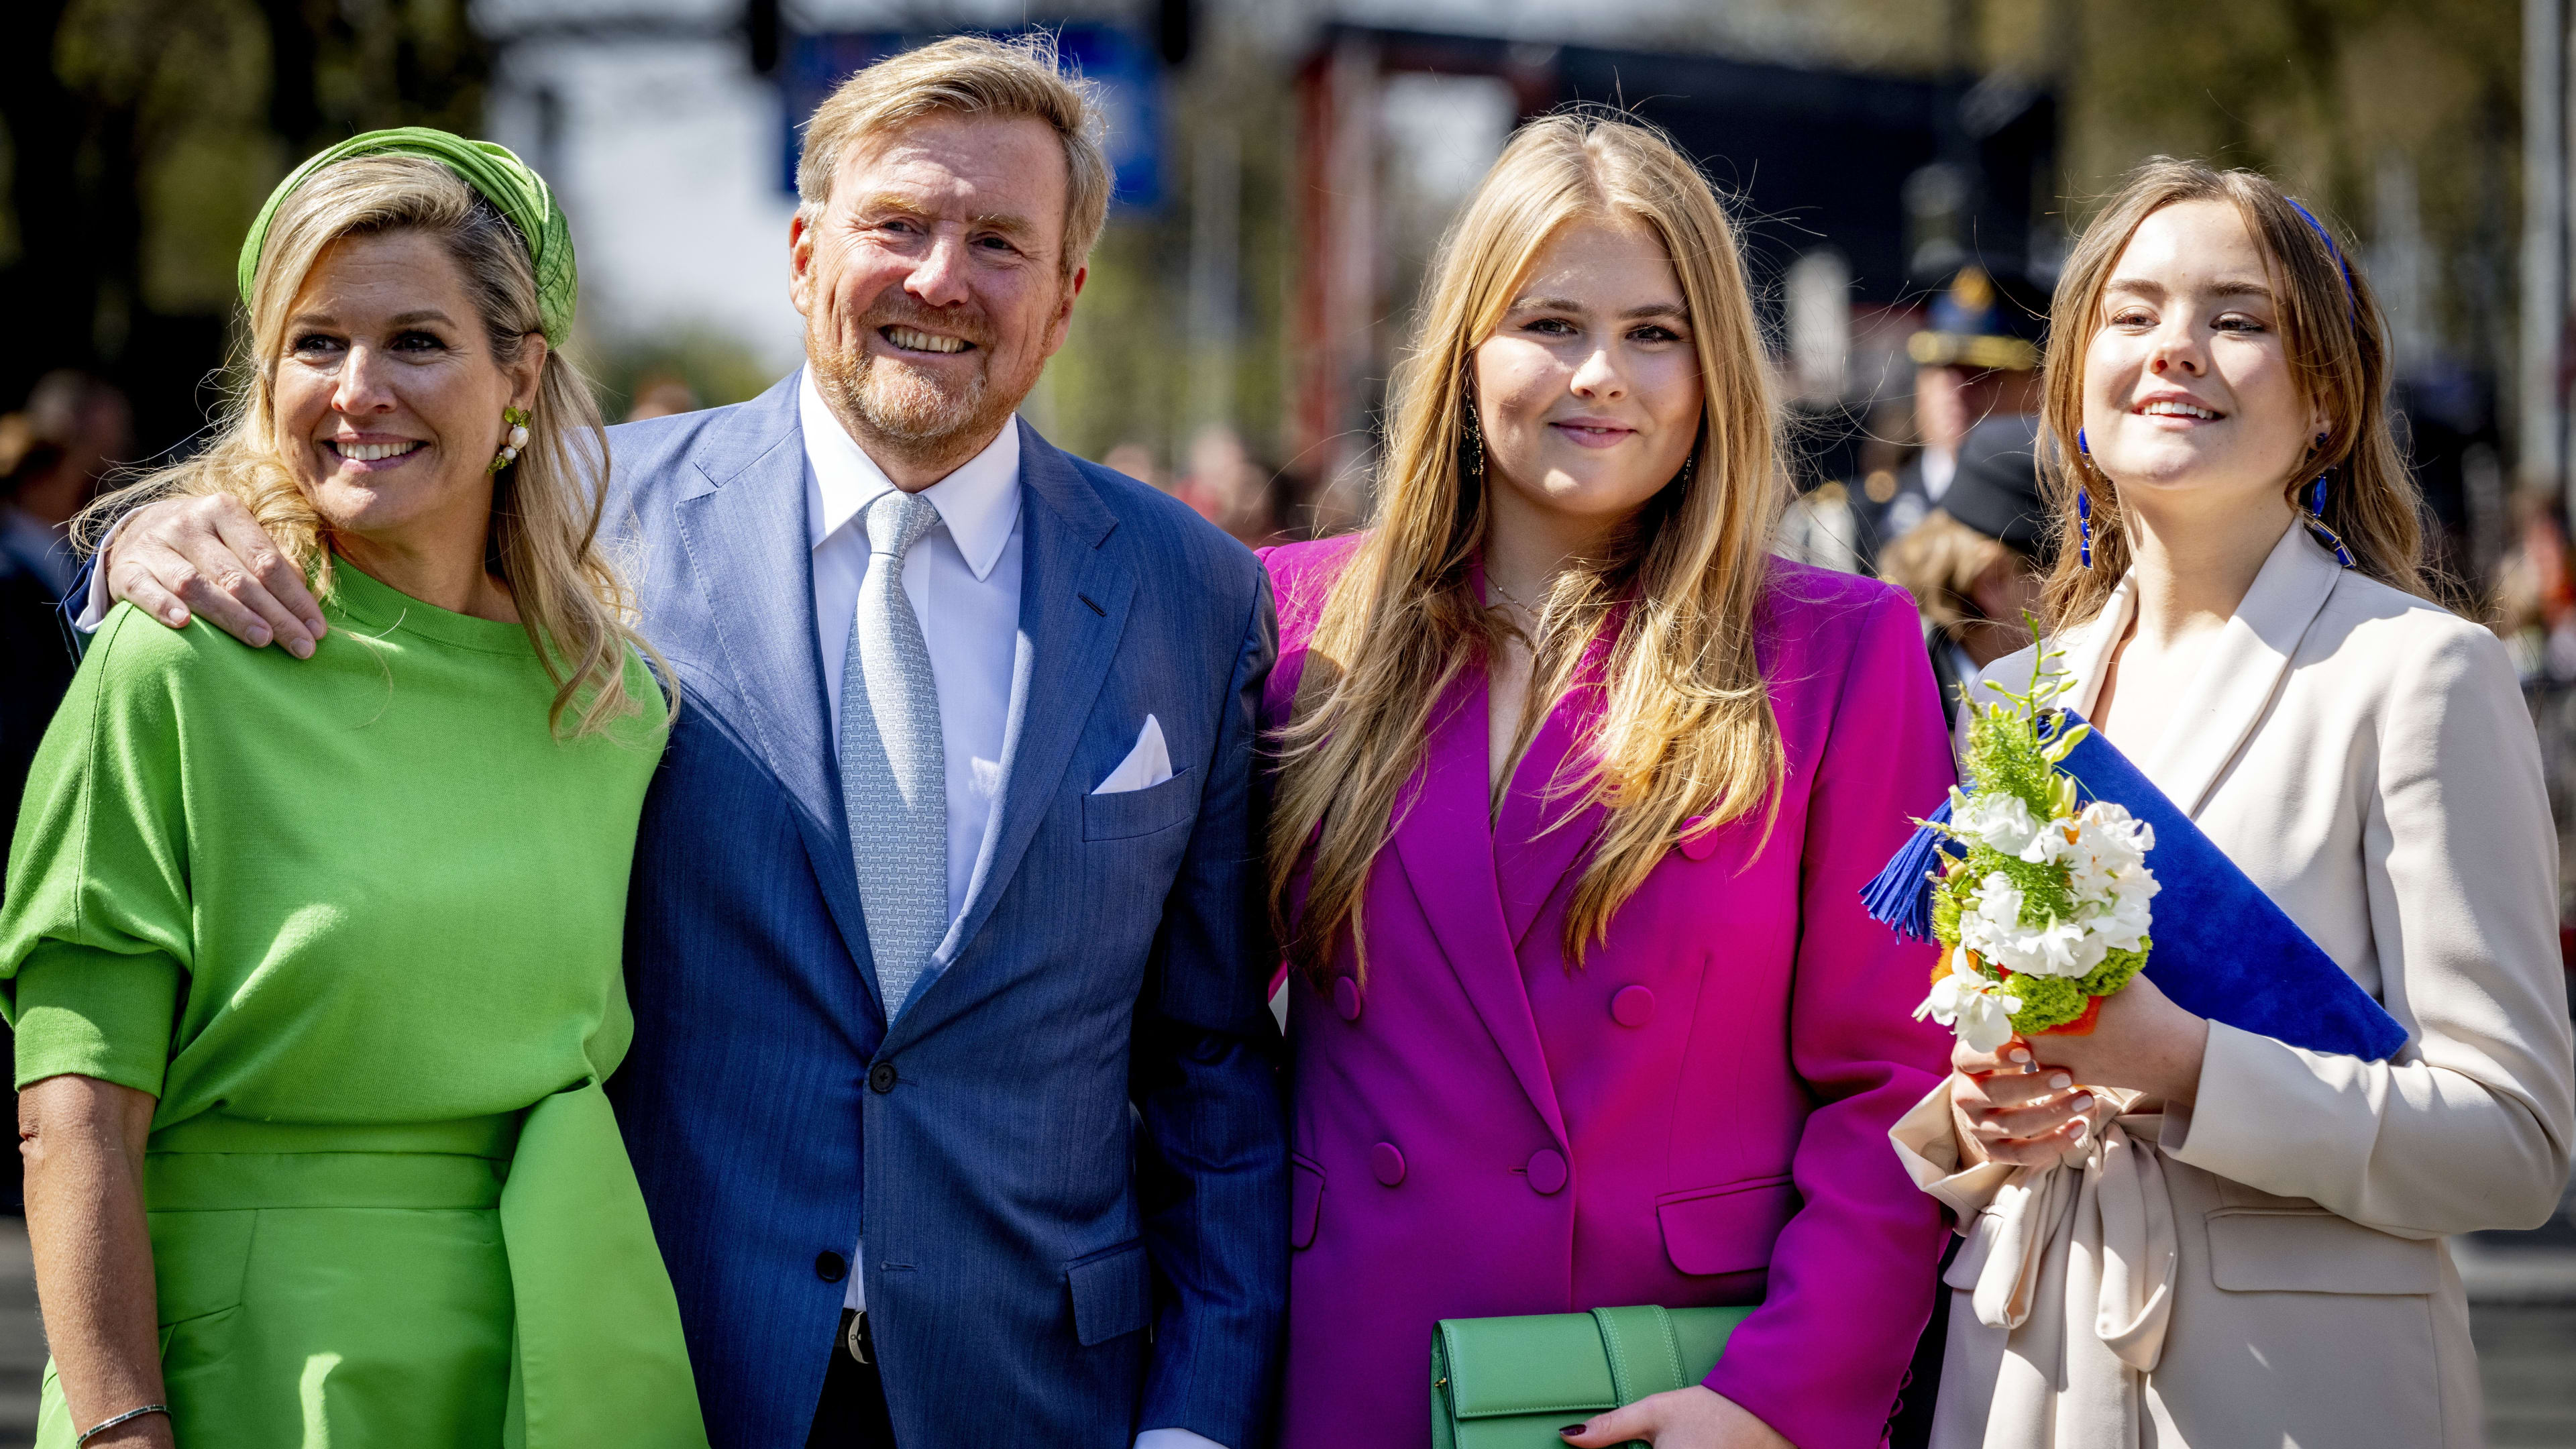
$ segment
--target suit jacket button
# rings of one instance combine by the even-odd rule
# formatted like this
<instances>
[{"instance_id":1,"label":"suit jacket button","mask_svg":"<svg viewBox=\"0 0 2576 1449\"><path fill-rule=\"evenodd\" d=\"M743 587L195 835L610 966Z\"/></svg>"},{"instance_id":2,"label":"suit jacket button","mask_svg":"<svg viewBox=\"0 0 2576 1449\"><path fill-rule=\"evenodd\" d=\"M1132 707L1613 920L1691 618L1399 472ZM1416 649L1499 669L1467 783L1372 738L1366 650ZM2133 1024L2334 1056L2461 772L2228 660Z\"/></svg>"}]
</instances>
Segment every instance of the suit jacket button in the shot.
<instances>
[{"instance_id":1,"label":"suit jacket button","mask_svg":"<svg viewBox=\"0 0 2576 1449\"><path fill-rule=\"evenodd\" d=\"M898 1080L897 1068L890 1062L879 1062L870 1069L867 1079L870 1089L879 1094L887 1094L893 1090Z\"/></svg>"},{"instance_id":2,"label":"suit jacket button","mask_svg":"<svg viewBox=\"0 0 2576 1449\"><path fill-rule=\"evenodd\" d=\"M1562 1189L1568 1181L1568 1168L1565 1158L1553 1149L1541 1149L1530 1157L1527 1164L1527 1181L1532 1190L1543 1195L1551 1195Z\"/></svg>"},{"instance_id":3,"label":"suit jacket button","mask_svg":"<svg viewBox=\"0 0 2576 1449\"><path fill-rule=\"evenodd\" d=\"M1335 979L1332 996L1336 1012L1347 1022L1356 1022L1362 1013L1362 996L1355 976L1341 975Z\"/></svg>"},{"instance_id":4,"label":"suit jacket button","mask_svg":"<svg viewBox=\"0 0 2576 1449\"><path fill-rule=\"evenodd\" d=\"M1390 1188L1399 1185L1406 1177L1407 1165L1401 1150L1392 1143L1381 1141L1372 1146L1370 1157L1372 1171L1378 1181Z\"/></svg>"},{"instance_id":5,"label":"suit jacket button","mask_svg":"<svg viewBox=\"0 0 2576 1449\"><path fill-rule=\"evenodd\" d=\"M1611 1015L1620 1026L1631 1028L1642 1027L1652 1019L1656 1009L1656 998L1650 988L1640 984L1631 984L1615 993L1610 1004Z\"/></svg>"},{"instance_id":6,"label":"suit jacket button","mask_svg":"<svg viewBox=\"0 0 2576 1449\"><path fill-rule=\"evenodd\" d=\"M848 1269L847 1260L839 1253L828 1250L818 1253L813 1266L819 1279L828 1283L838 1283L846 1277Z\"/></svg>"},{"instance_id":7,"label":"suit jacket button","mask_svg":"<svg viewBox=\"0 0 2576 1449\"><path fill-rule=\"evenodd\" d=\"M1702 829L1707 816L1693 816L1682 823L1683 839L1678 843L1682 854L1692 862L1704 861L1716 852L1719 832Z\"/></svg>"}]
</instances>

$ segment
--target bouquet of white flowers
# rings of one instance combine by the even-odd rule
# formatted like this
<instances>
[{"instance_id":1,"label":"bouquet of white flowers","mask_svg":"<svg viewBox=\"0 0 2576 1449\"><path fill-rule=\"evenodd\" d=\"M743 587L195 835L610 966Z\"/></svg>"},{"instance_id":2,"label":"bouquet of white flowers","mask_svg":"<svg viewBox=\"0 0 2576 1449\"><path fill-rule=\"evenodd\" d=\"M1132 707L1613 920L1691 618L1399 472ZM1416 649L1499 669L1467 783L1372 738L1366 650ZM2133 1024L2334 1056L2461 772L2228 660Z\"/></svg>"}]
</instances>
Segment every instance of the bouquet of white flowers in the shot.
<instances>
[{"instance_id":1,"label":"bouquet of white flowers","mask_svg":"<svg viewBox=\"0 0 2576 1449\"><path fill-rule=\"evenodd\" d=\"M1932 879L1931 926L1942 949L1930 994L1914 1014L1954 1028L1959 1039L1975 1051L1992 1051L2014 1036L2053 1031L2089 1032L2101 999L2123 988L2148 960L2151 901L2160 887L2144 860L2155 844L2153 828L2119 804L2097 800L2079 805L2077 782L2059 767L2090 728L2048 705L2071 684L2071 676L2047 669L2054 654L2043 648L2029 691L1975 710L1969 728L1966 768L1975 789L1951 792L1947 817L1917 822L1951 841L1946 866Z\"/></svg>"}]
</instances>

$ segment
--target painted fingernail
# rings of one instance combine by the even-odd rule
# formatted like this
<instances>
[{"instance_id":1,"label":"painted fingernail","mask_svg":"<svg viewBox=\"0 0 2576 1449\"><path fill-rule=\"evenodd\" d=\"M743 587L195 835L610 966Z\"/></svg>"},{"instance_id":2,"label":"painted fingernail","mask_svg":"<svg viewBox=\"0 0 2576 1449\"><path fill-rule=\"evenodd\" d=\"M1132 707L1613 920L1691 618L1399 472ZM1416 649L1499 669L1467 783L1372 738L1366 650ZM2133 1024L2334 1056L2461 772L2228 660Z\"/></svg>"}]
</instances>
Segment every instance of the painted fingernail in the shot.
<instances>
[{"instance_id":1,"label":"painted fingernail","mask_svg":"<svg viewBox=\"0 0 2576 1449\"><path fill-rule=\"evenodd\" d=\"M2030 1054L2026 1049L2019 1047L2013 1047L2006 1055L2006 1059L2018 1063L2028 1063L2031 1059Z\"/></svg>"},{"instance_id":2,"label":"painted fingernail","mask_svg":"<svg viewBox=\"0 0 2576 1449\"><path fill-rule=\"evenodd\" d=\"M2062 1090L2072 1085L2071 1075L2063 1072L2051 1074L2048 1080L2049 1087L2058 1090Z\"/></svg>"},{"instance_id":3,"label":"painted fingernail","mask_svg":"<svg viewBox=\"0 0 2576 1449\"><path fill-rule=\"evenodd\" d=\"M1570 1437L1585 1432L1587 1425L1580 1423L1560 1428L1557 1432L1563 1437Z\"/></svg>"},{"instance_id":4,"label":"painted fingernail","mask_svg":"<svg viewBox=\"0 0 2576 1449\"><path fill-rule=\"evenodd\" d=\"M2094 1099L2090 1093L2080 1093L2069 1102L2070 1109L2079 1113L2089 1111L2094 1104Z\"/></svg>"}]
</instances>

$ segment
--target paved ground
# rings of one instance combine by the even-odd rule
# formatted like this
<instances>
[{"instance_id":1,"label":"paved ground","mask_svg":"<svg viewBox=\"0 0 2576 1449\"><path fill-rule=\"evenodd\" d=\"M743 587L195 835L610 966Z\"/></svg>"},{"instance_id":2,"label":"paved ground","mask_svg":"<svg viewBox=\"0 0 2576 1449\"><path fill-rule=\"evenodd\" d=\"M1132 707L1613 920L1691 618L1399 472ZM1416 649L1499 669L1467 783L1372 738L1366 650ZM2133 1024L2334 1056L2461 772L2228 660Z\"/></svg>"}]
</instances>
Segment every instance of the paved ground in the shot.
<instances>
[{"instance_id":1,"label":"paved ground","mask_svg":"<svg viewBox=\"0 0 2576 1449\"><path fill-rule=\"evenodd\" d=\"M2576 1449L2576 1225L2563 1218L2549 1229L2530 1235L2484 1235L2462 1252L2464 1274L2475 1291L2474 1326L2488 1396L2491 1449ZM23 1220L0 1215L0 1449L22 1449L31 1445L44 1352L34 1299L32 1272Z\"/></svg>"},{"instance_id":2,"label":"paved ground","mask_svg":"<svg viewBox=\"0 0 2576 1449\"><path fill-rule=\"evenodd\" d=\"M35 1309L32 1268L23 1218L0 1215L0 1449L20 1449L33 1443L38 1390L45 1360L42 1333Z\"/></svg>"}]
</instances>

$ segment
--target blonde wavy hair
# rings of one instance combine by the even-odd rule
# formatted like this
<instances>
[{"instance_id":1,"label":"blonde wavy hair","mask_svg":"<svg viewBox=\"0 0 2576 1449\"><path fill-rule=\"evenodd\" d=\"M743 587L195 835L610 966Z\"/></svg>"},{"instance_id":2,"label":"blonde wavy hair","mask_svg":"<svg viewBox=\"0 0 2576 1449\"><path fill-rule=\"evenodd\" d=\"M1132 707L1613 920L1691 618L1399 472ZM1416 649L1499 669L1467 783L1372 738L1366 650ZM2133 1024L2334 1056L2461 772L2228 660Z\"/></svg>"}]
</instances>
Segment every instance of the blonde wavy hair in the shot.
<instances>
[{"instance_id":1,"label":"blonde wavy hair","mask_svg":"<svg viewBox=\"0 0 2576 1449\"><path fill-rule=\"evenodd\" d=\"M1569 801L1557 829L1593 802L1608 810L1564 919L1564 949L1576 962L1697 815L1708 831L1774 805L1786 757L1755 647L1756 618L1771 577L1768 549L1786 486L1775 464L1775 413L1760 330L1728 213L1694 164L1653 127L1599 112L1536 119L1518 131L1438 248L1415 341L1394 371L1374 527L1332 586L1311 641L1292 721L1274 741L1281 767L1268 844L1269 902L1293 963L1320 977L1346 929L1364 975L1366 952L1360 901L1371 865L1393 831L1399 792L1422 760L1438 703L1463 670L1486 668L1511 625L1479 602L1470 573L1488 527L1483 472L1462 468L1475 348L1492 335L1533 263L1563 227L1590 219L1642 226L1658 237L1680 281L1705 392L1691 464L1647 504L1605 557L1560 575L1540 613L1524 739L1571 686L1590 640L1615 623L1599 722L1582 775L1551 783L1550 798ZM1311 840L1316 841L1303 906L1288 920L1291 882Z\"/></svg>"},{"instance_id":2,"label":"blonde wavy hair","mask_svg":"<svg viewBox=\"0 0 2576 1449\"><path fill-rule=\"evenodd\" d=\"M1972 597L1978 581L1999 563L2018 559L2013 548L1959 521L1937 507L1887 547L1878 560L1878 577L1911 593L1922 614L1954 641L1971 625L1990 621Z\"/></svg>"},{"instance_id":3,"label":"blonde wavy hair","mask_svg":"<svg viewBox=\"0 0 2576 1449\"><path fill-rule=\"evenodd\" d=\"M82 517L78 534L92 544L110 521L139 503L163 496L228 494L245 505L285 555L327 596L333 578L332 530L298 480L290 460L293 441L278 437L274 385L294 300L325 249L344 237L412 231L437 241L458 264L497 365L515 365L540 327L536 281L527 244L510 222L452 171L425 156L393 153L353 157L317 171L278 207L259 263L246 322L232 359L232 396L211 444L188 460L157 470L99 499ZM507 585L539 659L558 687L548 717L557 734L590 735L645 707L627 686L627 659L640 653L666 682L671 673L635 626L632 593L599 544L609 455L600 414L585 379L562 351L549 349L544 359L525 450L495 478L486 567ZM667 718L678 702L668 693L650 701ZM504 427L495 417L492 445L497 453Z\"/></svg>"},{"instance_id":4,"label":"blonde wavy hair","mask_svg":"<svg viewBox=\"0 0 2576 1449\"><path fill-rule=\"evenodd\" d=\"M2183 202L2216 201L2234 207L2264 257L2283 344L2302 401L2320 404L2328 420L2326 442L2282 479L2283 496L2304 516L2304 492L2319 474L2333 469L2323 519L2344 540L2359 572L2416 596L2433 599L2435 582L2427 575L2418 488L2392 433L2389 411L2390 359L2385 320L2366 276L2266 175L2246 169L2219 170L2202 163L2158 155L2132 171L2073 247L2052 300L2044 364L2045 392L2040 447L2042 492L2055 516L2059 546L2044 598L2051 629L2071 627L2098 615L2131 564L2131 544L2116 484L2078 452L2086 353L2102 322L2102 295L2136 228L2157 211ZM2075 545L2079 490L2092 491L2092 567L2086 568Z\"/></svg>"}]
</instances>

